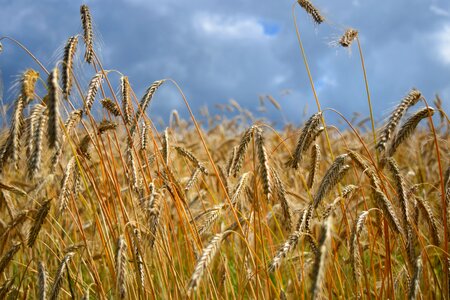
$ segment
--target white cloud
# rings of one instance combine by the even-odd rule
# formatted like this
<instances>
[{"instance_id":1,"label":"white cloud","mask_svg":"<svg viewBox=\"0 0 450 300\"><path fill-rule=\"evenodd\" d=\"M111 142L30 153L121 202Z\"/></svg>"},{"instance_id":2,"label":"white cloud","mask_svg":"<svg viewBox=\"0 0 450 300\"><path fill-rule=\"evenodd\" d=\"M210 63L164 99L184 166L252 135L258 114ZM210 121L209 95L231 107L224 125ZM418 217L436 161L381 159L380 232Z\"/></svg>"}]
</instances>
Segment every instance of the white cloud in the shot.
<instances>
[{"instance_id":1,"label":"white cloud","mask_svg":"<svg viewBox=\"0 0 450 300\"><path fill-rule=\"evenodd\" d=\"M430 11L439 16L450 17L450 12L446 10L441 8L434 5L431 5L430 7Z\"/></svg>"},{"instance_id":2,"label":"white cloud","mask_svg":"<svg viewBox=\"0 0 450 300\"><path fill-rule=\"evenodd\" d=\"M201 14L194 17L194 24L197 29L204 34L211 35L223 38L236 39L259 39L269 37L265 34L263 25L255 19L251 18L246 18L226 17L219 15Z\"/></svg>"},{"instance_id":3,"label":"white cloud","mask_svg":"<svg viewBox=\"0 0 450 300\"><path fill-rule=\"evenodd\" d=\"M435 38L437 45L437 50L440 57L444 63L449 64L450 64L450 24L446 24L440 31L435 34Z\"/></svg>"}]
</instances>

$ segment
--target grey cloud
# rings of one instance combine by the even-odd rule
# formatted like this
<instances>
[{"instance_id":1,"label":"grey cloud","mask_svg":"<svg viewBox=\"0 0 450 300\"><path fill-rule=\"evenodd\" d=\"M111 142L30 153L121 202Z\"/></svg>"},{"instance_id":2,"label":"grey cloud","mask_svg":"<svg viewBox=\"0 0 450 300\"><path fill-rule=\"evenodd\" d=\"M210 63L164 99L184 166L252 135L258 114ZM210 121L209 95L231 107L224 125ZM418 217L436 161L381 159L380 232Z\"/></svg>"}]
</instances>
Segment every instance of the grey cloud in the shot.
<instances>
[{"instance_id":1,"label":"grey cloud","mask_svg":"<svg viewBox=\"0 0 450 300\"><path fill-rule=\"evenodd\" d=\"M106 68L119 70L128 76L139 98L154 80L170 77L178 82L196 111L206 103L213 112L213 104L234 98L243 106L256 111L259 94L272 94L281 104L289 121L299 123L305 104L311 114L315 109L315 104L298 46L291 15L292 1L259 0L237 1L202 0L182 1L129 0L125 1L88 1L97 31L101 36L101 54ZM424 1L393 1L382 4L374 0L313 1L327 17L328 23L316 26L299 6L296 10L303 42L322 106L335 108L350 117L353 110L368 114L367 102L358 51L354 44L351 52L327 45L349 26L357 28L360 34L376 116L380 120L413 85L422 90L429 101L437 93L441 93L448 110L450 93L449 67L437 58L434 34L450 22L444 12L450 11L450 3L444 0ZM1 35L11 35L23 42L44 62L52 62L52 53L66 41L67 37L81 31L79 23L79 8L81 1L3 1L0 16ZM4 52L0 56L0 63L6 88L10 85L12 76L32 65L32 61L9 43L4 42ZM161 87L150 108L152 114L167 118L172 109L184 110L182 102L173 86ZM206 16L225 26L241 23L239 38L233 38L230 33L215 34L202 31L198 21L201 16ZM277 25L277 34L266 36L260 32L261 21ZM281 122L281 115L272 110L269 118ZM84 82L89 79L89 68L83 67ZM292 89L291 95L280 95L283 89ZM246 30L255 34L246 38ZM246 20L253 23L245 25Z\"/></svg>"}]
</instances>

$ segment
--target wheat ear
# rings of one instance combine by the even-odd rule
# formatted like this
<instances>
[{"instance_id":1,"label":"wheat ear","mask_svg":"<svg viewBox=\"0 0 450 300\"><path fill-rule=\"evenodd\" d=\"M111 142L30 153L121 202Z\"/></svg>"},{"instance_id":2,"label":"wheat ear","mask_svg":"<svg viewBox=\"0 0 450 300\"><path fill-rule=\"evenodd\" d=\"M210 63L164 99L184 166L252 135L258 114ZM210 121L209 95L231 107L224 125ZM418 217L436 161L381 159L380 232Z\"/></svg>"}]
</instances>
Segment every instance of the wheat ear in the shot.
<instances>
[{"instance_id":1,"label":"wheat ear","mask_svg":"<svg viewBox=\"0 0 450 300\"><path fill-rule=\"evenodd\" d=\"M46 107L39 104L35 106L35 110L31 115L36 114L36 116L33 135L32 142L33 143L31 156L28 162L27 168L28 176L32 180L38 172L39 172L41 168L42 152L42 143L44 135L44 128L48 118L47 116ZM31 121L34 122L34 120Z\"/></svg>"},{"instance_id":2,"label":"wheat ear","mask_svg":"<svg viewBox=\"0 0 450 300\"><path fill-rule=\"evenodd\" d=\"M320 24L325 21L325 19L321 14L317 8L308 0L297 0L298 4L310 15L317 24Z\"/></svg>"},{"instance_id":3,"label":"wheat ear","mask_svg":"<svg viewBox=\"0 0 450 300\"><path fill-rule=\"evenodd\" d=\"M50 293L49 299L54 300L58 299L58 296L61 289L65 272L68 267L68 263L72 257L75 253L73 252L68 252L64 257L59 266L54 278L54 282Z\"/></svg>"},{"instance_id":4,"label":"wheat ear","mask_svg":"<svg viewBox=\"0 0 450 300\"><path fill-rule=\"evenodd\" d=\"M76 52L78 41L78 36L71 36L68 40L64 49L64 54L62 68L62 88L65 99L69 99L68 98L71 92L73 79L72 75L73 69L73 62L74 56Z\"/></svg>"},{"instance_id":5,"label":"wheat ear","mask_svg":"<svg viewBox=\"0 0 450 300\"><path fill-rule=\"evenodd\" d=\"M16 253L18 252L22 244L18 243L10 247L9 249L3 256L0 260L0 274L2 274L5 269L11 261Z\"/></svg>"},{"instance_id":6,"label":"wheat ear","mask_svg":"<svg viewBox=\"0 0 450 300\"><path fill-rule=\"evenodd\" d=\"M308 144L312 144L313 140L314 133L320 132L320 127L319 127L322 114L323 113L319 112L310 117L304 126L300 134L293 157L286 163L286 165L297 170L302 160L304 152L307 151Z\"/></svg>"},{"instance_id":7,"label":"wheat ear","mask_svg":"<svg viewBox=\"0 0 450 300\"><path fill-rule=\"evenodd\" d=\"M39 261L38 264L38 296L39 300L46 300L47 288L47 274L44 263L41 261Z\"/></svg>"},{"instance_id":8,"label":"wheat ear","mask_svg":"<svg viewBox=\"0 0 450 300\"><path fill-rule=\"evenodd\" d=\"M48 199L41 204L41 207L37 211L34 217L34 222L29 232L27 244L30 248L32 248L41 229L42 225L44 222L49 212L52 199Z\"/></svg>"},{"instance_id":9,"label":"wheat ear","mask_svg":"<svg viewBox=\"0 0 450 300\"><path fill-rule=\"evenodd\" d=\"M379 141L375 147L379 150L386 150L386 145L399 122L402 117L408 108L416 104L422 96L420 92L416 89L412 89L407 96L403 98L401 102L391 114L387 123L382 131L379 136Z\"/></svg>"},{"instance_id":10,"label":"wheat ear","mask_svg":"<svg viewBox=\"0 0 450 300\"><path fill-rule=\"evenodd\" d=\"M47 124L48 144L51 149L58 148L60 141L60 137L59 116L59 105L60 101L59 96L58 73L58 69L54 68L50 74L48 78L48 95L47 102L48 120Z\"/></svg>"},{"instance_id":11,"label":"wheat ear","mask_svg":"<svg viewBox=\"0 0 450 300\"><path fill-rule=\"evenodd\" d=\"M103 71L100 71L92 77L91 81L90 81L87 93L85 100L84 108L83 110L85 114L89 113L95 100L95 97L101 84L104 77Z\"/></svg>"},{"instance_id":12,"label":"wheat ear","mask_svg":"<svg viewBox=\"0 0 450 300\"><path fill-rule=\"evenodd\" d=\"M434 113L434 109L430 107L429 108L425 108L417 112L406 121L400 129L389 148L387 155L390 156L394 155L399 145L403 143L414 131L417 126L422 119L432 116Z\"/></svg>"},{"instance_id":13,"label":"wheat ear","mask_svg":"<svg viewBox=\"0 0 450 300\"><path fill-rule=\"evenodd\" d=\"M349 168L349 166L345 165L345 161L348 155L344 154L337 157L333 163L324 176L314 197L313 202L313 208L317 208L320 202L337 183L342 180Z\"/></svg>"},{"instance_id":14,"label":"wheat ear","mask_svg":"<svg viewBox=\"0 0 450 300\"><path fill-rule=\"evenodd\" d=\"M339 40L339 44L343 47L350 47L353 42L357 37L358 35L358 31L352 28L348 28L345 32L340 38Z\"/></svg>"},{"instance_id":15,"label":"wheat ear","mask_svg":"<svg viewBox=\"0 0 450 300\"><path fill-rule=\"evenodd\" d=\"M93 37L94 39L93 33L92 22L90 13L89 8L87 5L83 5L80 7L80 11L82 24L84 36L85 45L86 49L84 57L86 62L90 64L92 61L94 56L93 43Z\"/></svg>"},{"instance_id":16,"label":"wheat ear","mask_svg":"<svg viewBox=\"0 0 450 300\"><path fill-rule=\"evenodd\" d=\"M222 242L232 231L225 231L215 235L210 241L206 247L204 248L200 257L197 261L194 271L189 282L187 292L189 296L193 292L195 292L206 269L219 251Z\"/></svg>"},{"instance_id":17,"label":"wheat ear","mask_svg":"<svg viewBox=\"0 0 450 300\"><path fill-rule=\"evenodd\" d=\"M267 153L264 144L264 139L262 131L259 127L255 127L254 133L256 142L257 151L257 155L259 163L259 168L261 175L263 186L264 193L268 201L271 199L271 193L272 188L271 185L270 170Z\"/></svg>"},{"instance_id":18,"label":"wheat ear","mask_svg":"<svg viewBox=\"0 0 450 300\"><path fill-rule=\"evenodd\" d=\"M322 226L321 235L319 239L319 253L316 255L311 274L312 281L310 290L312 299L318 299L321 288L323 285L324 277L329 254L328 253L331 248L331 229L333 217L329 216L324 222Z\"/></svg>"},{"instance_id":19,"label":"wheat ear","mask_svg":"<svg viewBox=\"0 0 450 300\"><path fill-rule=\"evenodd\" d=\"M117 294L120 298L121 299L125 299L126 295L125 270L126 272L126 248L127 248L124 237L120 236L117 243L117 247L115 259L116 282Z\"/></svg>"},{"instance_id":20,"label":"wheat ear","mask_svg":"<svg viewBox=\"0 0 450 300\"><path fill-rule=\"evenodd\" d=\"M253 134L254 128L254 126L253 126L246 130L241 139L235 158L233 164L233 169L232 173L234 177L237 177L237 175L241 169L244 161L245 155L247 151L249 144Z\"/></svg>"},{"instance_id":21,"label":"wheat ear","mask_svg":"<svg viewBox=\"0 0 450 300\"><path fill-rule=\"evenodd\" d=\"M408 295L408 299L412 300L417 298L419 291L420 278L422 271L423 266L421 257L419 256L416 261L415 270L413 277L410 283L409 291Z\"/></svg>"}]
</instances>

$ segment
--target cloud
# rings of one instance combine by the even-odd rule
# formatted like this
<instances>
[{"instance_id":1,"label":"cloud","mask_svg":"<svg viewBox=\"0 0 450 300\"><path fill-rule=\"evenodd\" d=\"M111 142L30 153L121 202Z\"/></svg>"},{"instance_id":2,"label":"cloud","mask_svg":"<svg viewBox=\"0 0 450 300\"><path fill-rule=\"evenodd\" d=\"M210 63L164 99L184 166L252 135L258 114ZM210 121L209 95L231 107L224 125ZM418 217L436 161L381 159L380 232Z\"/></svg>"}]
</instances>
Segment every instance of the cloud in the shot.
<instances>
[{"instance_id":1,"label":"cloud","mask_svg":"<svg viewBox=\"0 0 450 300\"><path fill-rule=\"evenodd\" d=\"M96 31L103 37L101 43L96 37L97 45L102 45L103 51L97 51L105 68L119 70L129 78L133 88L139 98L154 80L171 77L179 83L195 112L206 103L212 112L215 103L234 98L244 107L251 109L258 107L258 94L270 94L282 101L285 114L289 121L300 122L304 106L315 109L315 103L297 41L291 13L292 1L254 0L211 0L205 1L151 0L101 1L89 0ZM368 114L363 76L358 51L355 44L351 55L342 48L331 48L327 44L331 37L339 36L347 26L358 28L376 117L380 118L383 112L389 110L415 85L429 99L437 92L441 94L445 105L450 106L448 99L450 83L444 74L448 74L450 55L449 45L450 27L446 14L450 9L448 0L416 1L398 0L382 5L376 0L353 0L335 1L316 0L315 4L326 16L329 21L317 27L300 6L296 7L299 28L311 72L323 107L333 107L350 116L353 110ZM79 8L83 1L29 0L6 1L0 12L0 34L13 36L25 44L47 68L51 68L62 55L61 49L68 37L81 32ZM5 100L16 97L7 93L14 77L28 67L38 68L29 57L9 42L4 41L4 50L0 57L0 68L3 73ZM180 97L171 84L158 91L149 110L151 114L166 117L176 107L183 115L183 106ZM83 65L79 74L83 87L94 73L91 66ZM278 114L266 116L268 120L280 121ZM80 61L84 50L80 39L79 51ZM111 83L117 88L117 77ZM282 90L290 90L291 94L283 94Z\"/></svg>"},{"instance_id":2,"label":"cloud","mask_svg":"<svg viewBox=\"0 0 450 300\"><path fill-rule=\"evenodd\" d=\"M212 37L216 38L239 39L250 39L252 40L263 39L276 34L278 31L276 27L268 23L258 21L258 20L252 17L245 17L227 16L215 14L202 13L193 17L194 26L201 32Z\"/></svg>"},{"instance_id":3,"label":"cloud","mask_svg":"<svg viewBox=\"0 0 450 300\"><path fill-rule=\"evenodd\" d=\"M437 15L437 16L450 17L450 13L449 11L439 7L435 5L431 5L430 7L430 11Z\"/></svg>"},{"instance_id":4,"label":"cloud","mask_svg":"<svg viewBox=\"0 0 450 300\"><path fill-rule=\"evenodd\" d=\"M450 64L450 24L446 24L434 35L437 45L437 50L441 60L446 64Z\"/></svg>"}]
</instances>

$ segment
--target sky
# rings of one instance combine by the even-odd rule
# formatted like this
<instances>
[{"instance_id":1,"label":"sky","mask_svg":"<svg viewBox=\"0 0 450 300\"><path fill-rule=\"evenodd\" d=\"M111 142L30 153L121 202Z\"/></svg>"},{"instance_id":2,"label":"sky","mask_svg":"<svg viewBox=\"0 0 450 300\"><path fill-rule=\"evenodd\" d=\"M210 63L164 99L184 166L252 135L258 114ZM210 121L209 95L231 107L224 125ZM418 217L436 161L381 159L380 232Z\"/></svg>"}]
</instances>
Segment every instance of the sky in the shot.
<instances>
[{"instance_id":1,"label":"sky","mask_svg":"<svg viewBox=\"0 0 450 300\"><path fill-rule=\"evenodd\" d=\"M196 114L206 104L211 113L215 113L214 104L227 102L231 99L258 115L259 96L270 94L281 104L282 114L266 102L266 112L260 115L278 124L288 121L297 124L317 110L300 51L293 22L291 0L125 0L121 1L105 0L78 1L70 0L0 0L0 36L10 36L24 44L49 70L62 58L62 50L68 37L82 32L79 14L80 4L89 5L94 24L95 46L105 69L118 70L128 78L139 99L152 82L164 78L172 78L179 84ZM355 43L350 50L332 46L347 27L358 29L365 62L375 117L381 122L413 87L419 89L431 104L437 92L443 100L446 111L450 111L450 0L399 0L391 1L365 0L346 0L336 1L316 0L312 1L326 18L326 22L318 26L297 4L296 13L302 40L322 108L332 107L351 119L352 112L360 112L363 118L369 114L363 74L358 49ZM30 67L38 69L30 57L11 42L2 41L3 51L0 55L0 67L5 102L14 98L13 82L21 72ZM171 111L175 109L186 116L186 109L178 92L172 84L164 84L157 92L149 109L150 115L167 120ZM84 47L80 40L76 68L82 84L86 85L93 73L91 67L82 63ZM118 90L120 76L114 76L113 83ZM326 118L337 120L331 111Z\"/></svg>"}]
</instances>

